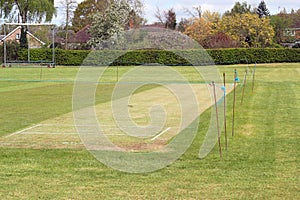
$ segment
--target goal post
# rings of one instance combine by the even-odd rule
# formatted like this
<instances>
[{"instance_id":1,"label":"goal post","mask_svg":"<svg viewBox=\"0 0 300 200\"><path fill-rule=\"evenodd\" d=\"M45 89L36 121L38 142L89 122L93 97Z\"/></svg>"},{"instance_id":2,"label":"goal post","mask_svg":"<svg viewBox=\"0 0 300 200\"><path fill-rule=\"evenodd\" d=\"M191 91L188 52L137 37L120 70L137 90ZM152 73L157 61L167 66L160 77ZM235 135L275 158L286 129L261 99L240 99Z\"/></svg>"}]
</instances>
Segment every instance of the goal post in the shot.
<instances>
[{"instance_id":1,"label":"goal post","mask_svg":"<svg viewBox=\"0 0 300 200\"><path fill-rule=\"evenodd\" d=\"M42 65L55 66L55 24L45 23L5 23L2 24L3 28L3 32L4 34L1 40L1 44L3 45L3 66L6 67L9 63L9 65L14 64L27 64L31 65L38 64ZM25 26L26 27L27 47L27 59L21 59L23 60L15 59L10 59L9 55L8 42L15 42L20 45L20 29ZM34 59L31 58L31 49L36 49L39 48L43 48L47 49L51 48L51 56L47 59L43 58L38 60L36 58ZM39 36L44 37L40 38ZM39 34L35 33L39 32Z\"/></svg>"}]
</instances>

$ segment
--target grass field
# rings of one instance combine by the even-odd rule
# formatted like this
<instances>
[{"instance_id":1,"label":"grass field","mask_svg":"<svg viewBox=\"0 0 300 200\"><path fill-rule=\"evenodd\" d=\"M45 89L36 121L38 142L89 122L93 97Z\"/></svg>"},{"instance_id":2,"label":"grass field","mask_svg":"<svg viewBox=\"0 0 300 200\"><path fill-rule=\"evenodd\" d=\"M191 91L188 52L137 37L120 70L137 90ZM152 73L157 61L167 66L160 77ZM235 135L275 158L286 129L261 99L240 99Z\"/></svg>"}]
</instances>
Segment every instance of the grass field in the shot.
<instances>
[{"instance_id":1,"label":"grass field","mask_svg":"<svg viewBox=\"0 0 300 200\"><path fill-rule=\"evenodd\" d=\"M199 149L202 143L209 124L210 109L202 113L198 133L193 143L186 153L173 164L161 170L152 173L142 174L130 174L117 171L109 168L97 161L83 146L72 128L72 103L73 81L79 69L59 67L52 69L41 69L29 68L25 69L13 68L0 69L0 92L1 96L0 131L0 198L5 199L255 199L300 199L299 183L300 149L299 145L300 81L300 63L290 63L288 64L267 64L257 65L255 88L252 94L250 77L245 89L244 105L240 104L242 87L237 87L237 95L235 137L229 137L229 147L227 151L223 150L223 157L220 161L217 147L204 159L198 159ZM107 84L107 87L99 87L96 94L96 101L100 111L104 111L114 84ZM242 80L246 65L238 66L219 66L220 72L226 71L228 84L232 83L234 69L237 68ZM143 101L143 95L160 89L155 86L149 86L136 91L136 101ZM191 68L177 68L192 82L198 83L197 77ZM228 130L231 130L232 105L233 93L228 96L227 114L228 118ZM111 67L102 81L113 83L116 79L116 69ZM122 66L118 72L121 77L129 68ZM145 118L135 115L136 119L143 123ZM222 135L222 144L224 148L224 140ZM37 134L48 132L52 134Z\"/></svg>"}]
</instances>

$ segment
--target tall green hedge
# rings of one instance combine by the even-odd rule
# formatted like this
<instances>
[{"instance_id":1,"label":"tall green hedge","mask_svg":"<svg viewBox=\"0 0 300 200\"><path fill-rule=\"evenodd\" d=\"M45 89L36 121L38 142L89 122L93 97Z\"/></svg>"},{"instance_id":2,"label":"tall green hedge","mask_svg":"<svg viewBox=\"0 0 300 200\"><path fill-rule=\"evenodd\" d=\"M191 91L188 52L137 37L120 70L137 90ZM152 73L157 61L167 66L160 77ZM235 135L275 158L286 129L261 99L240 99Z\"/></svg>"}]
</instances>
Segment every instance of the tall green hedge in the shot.
<instances>
[{"instance_id":1,"label":"tall green hedge","mask_svg":"<svg viewBox=\"0 0 300 200\"><path fill-rule=\"evenodd\" d=\"M236 49L226 49L206 50L209 54L214 60L216 64L229 64L250 63L269 63L292 62L300 62L300 50L298 49L276 48L253 48L247 49L240 48Z\"/></svg>"},{"instance_id":2,"label":"tall green hedge","mask_svg":"<svg viewBox=\"0 0 300 200\"><path fill-rule=\"evenodd\" d=\"M77 66L81 65L84 60L88 55L90 51L80 50L70 50L70 51L59 49L55 49L55 63L58 65ZM52 61L52 49L47 48L43 48L41 49L30 49L30 60L33 61ZM23 50L19 51L19 56L18 60L22 61L22 60L26 61L28 58L28 51L26 50Z\"/></svg>"},{"instance_id":3,"label":"tall green hedge","mask_svg":"<svg viewBox=\"0 0 300 200\"><path fill-rule=\"evenodd\" d=\"M130 51L125 54L121 51L98 51L76 50L63 50L57 49L55 53L55 61L57 65L79 66L80 65L109 65L138 65L146 63L157 63L167 65L190 65L189 61L183 58L184 56L178 56L178 54L183 55L187 55L198 63L211 63L212 60L216 64L228 64L251 63L268 63L291 62L300 62L300 49L272 48L254 49L235 48L237 49L214 49L206 50L211 59L206 57L203 50L185 50L173 52L162 50L144 50ZM30 49L30 56L32 61L47 60L51 60L52 56L52 49ZM19 60L27 60L27 51L19 51Z\"/></svg>"}]
</instances>

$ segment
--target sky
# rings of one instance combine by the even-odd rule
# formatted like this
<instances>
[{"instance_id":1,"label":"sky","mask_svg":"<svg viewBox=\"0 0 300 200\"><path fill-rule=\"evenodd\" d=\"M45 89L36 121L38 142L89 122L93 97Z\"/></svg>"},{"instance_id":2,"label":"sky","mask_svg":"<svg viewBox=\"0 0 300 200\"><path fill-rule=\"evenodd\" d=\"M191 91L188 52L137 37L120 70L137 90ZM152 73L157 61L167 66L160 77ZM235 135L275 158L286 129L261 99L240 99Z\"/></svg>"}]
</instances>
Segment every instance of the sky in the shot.
<instances>
[{"instance_id":1,"label":"sky","mask_svg":"<svg viewBox=\"0 0 300 200\"><path fill-rule=\"evenodd\" d=\"M167 10L173 8L177 16L177 21L180 21L181 18L186 18L191 17L185 12L185 8L186 9L192 10L193 6L201 6L202 11L207 10L218 12L222 14L226 11L231 9L237 1L242 2L246 0L244 0L143 0L144 4L144 18L148 19L147 20L149 24L157 21L154 14L158 6L162 10ZM289 12L292 9L296 10L300 9L300 0L265 0L267 7L270 11L271 14L275 14L284 8ZM55 0L55 6L58 7L58 16L53 19L53 23L60 25L63 21L63 15L60 8L59 9L60 4L58 2L61 0ZM257 7L261 0L247 0L245 1L253 7ZM84 0L75 0L79 3Z\"/></svg>"}]
</instances>

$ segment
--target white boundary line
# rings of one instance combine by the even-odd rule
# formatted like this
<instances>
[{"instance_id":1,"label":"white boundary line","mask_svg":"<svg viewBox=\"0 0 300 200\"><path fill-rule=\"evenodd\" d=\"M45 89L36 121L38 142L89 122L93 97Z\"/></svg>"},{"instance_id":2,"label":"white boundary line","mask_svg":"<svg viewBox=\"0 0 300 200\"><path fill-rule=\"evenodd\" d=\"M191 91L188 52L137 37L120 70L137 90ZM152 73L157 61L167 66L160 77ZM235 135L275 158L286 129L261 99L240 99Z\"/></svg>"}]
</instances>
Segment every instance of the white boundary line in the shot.
<instances>
[{"instance_id":1,"label":"white boundary line","mask_svg":"<svg viewBox=\"0 0 300 200\"><path fill-rule=\"evenodd\" d=\"M50 132L27 132L25 133L21 133L24 135L77 135L79 134L74 132L73 134L72 132L68 133ZM126 136L126 134L102 134L105 136Z\"/></svg>"},{"instance_id":2,"label":"white boundary line","mask_svg":"<svg viewBox=\"0 0 300 200\"><path fill-rule=\"evenodd\" d=\"M93 127L97 125L82 125L68 124L41 124L41 126L46 126L61 127L77 127L75 126L84 127Z\"/></svg>"},{"instance_id":3,"label":"white boundary line","mask_svg":"<svg viewBox=\"0 0 300 200\"><path fill-rule=\"evenodd\" d=\"M71 132L67 133L52 132L28 132L24 133L21 134L25 135L74 135L78 133L71 133L73 132L69 133Z\"/></svg>"},{"instance_id":4,"label":"white boundary line","mask_svg":"<svg viewBox=\"0 0 300 200\"><path fill-rule=\"evenodd\" d=\"M5 136L5 138L13 136L24 132L31 129L41 126L41 124L36 124L36 125L23 129L19 131L13 133L9 135Z\"/></svg>"},{"instance_id":5,"label":"white boundary line","mask_svg":"<svg viewBox=\"0 0 300 200\"><path fill-rule=\"evenodd\" d=\"M106 136L128 136L125 134L103 134Z\"/></svg>"},{"instance_id":6,"label":"white boundary line","mask_svg":"<svg viewBox=\"0 0 300 200\"><path fill-rule=\"evenodd\" d=\"M171 129L171 127L166 128L164 131L163 131L151 139L151 141L155 140L156 139L161 136L161 135L165 133Z\"/></svg>"},{"instance_id":7,"label":"white boundary line","mask_svg":"<svg viewBox=\"0 0 300 200\"><path fill-rule=\"evenodd\" d=\"M40 124L40 126L48 126L63 127L78 127L76 126L81 127L113 127L118 128L117 125L101 125L103 124L95 125L78 125L72 124L74 125L69 124L71 125L65 124L67 125L61 124ZM134 128L138 126L126 126L128 129L128 127L132 127ZM156 127L158 126L154 126L152 127ZM142 125L141 127L143 127Z\"/></svg>"},{"instance_id":8,"label":"white boundary line","mask_svg":"<svg viewBox=\"0 0 300 200\"><path fill-rule=\"evenodd\" d=\"M32 129L33 129L37 127L46 126L65 127L77 127L73 125L68 125L50 124L37 124L32 126L18 131L4 137L6 138L19 134L27 135L26 134L31 135L29 134L36 135L48 135L46 134L53 135L64 135L62 134L72 135L79 134L76 132L63 133L55 132L37 132L39 131L25 132ZM150 140L152 141L156 139L171 129L171 127L168 127L157 135ZM103 126L108 128L103 128L107 130L119 129L119 128L114 126L112 127L108 127L112 125L105 125ZM105 136L126 136L126 134L106 134L104 133ZM92 127L95 125L80 125L78 126L87 127Z\"/></svg>"}]
</instances>

